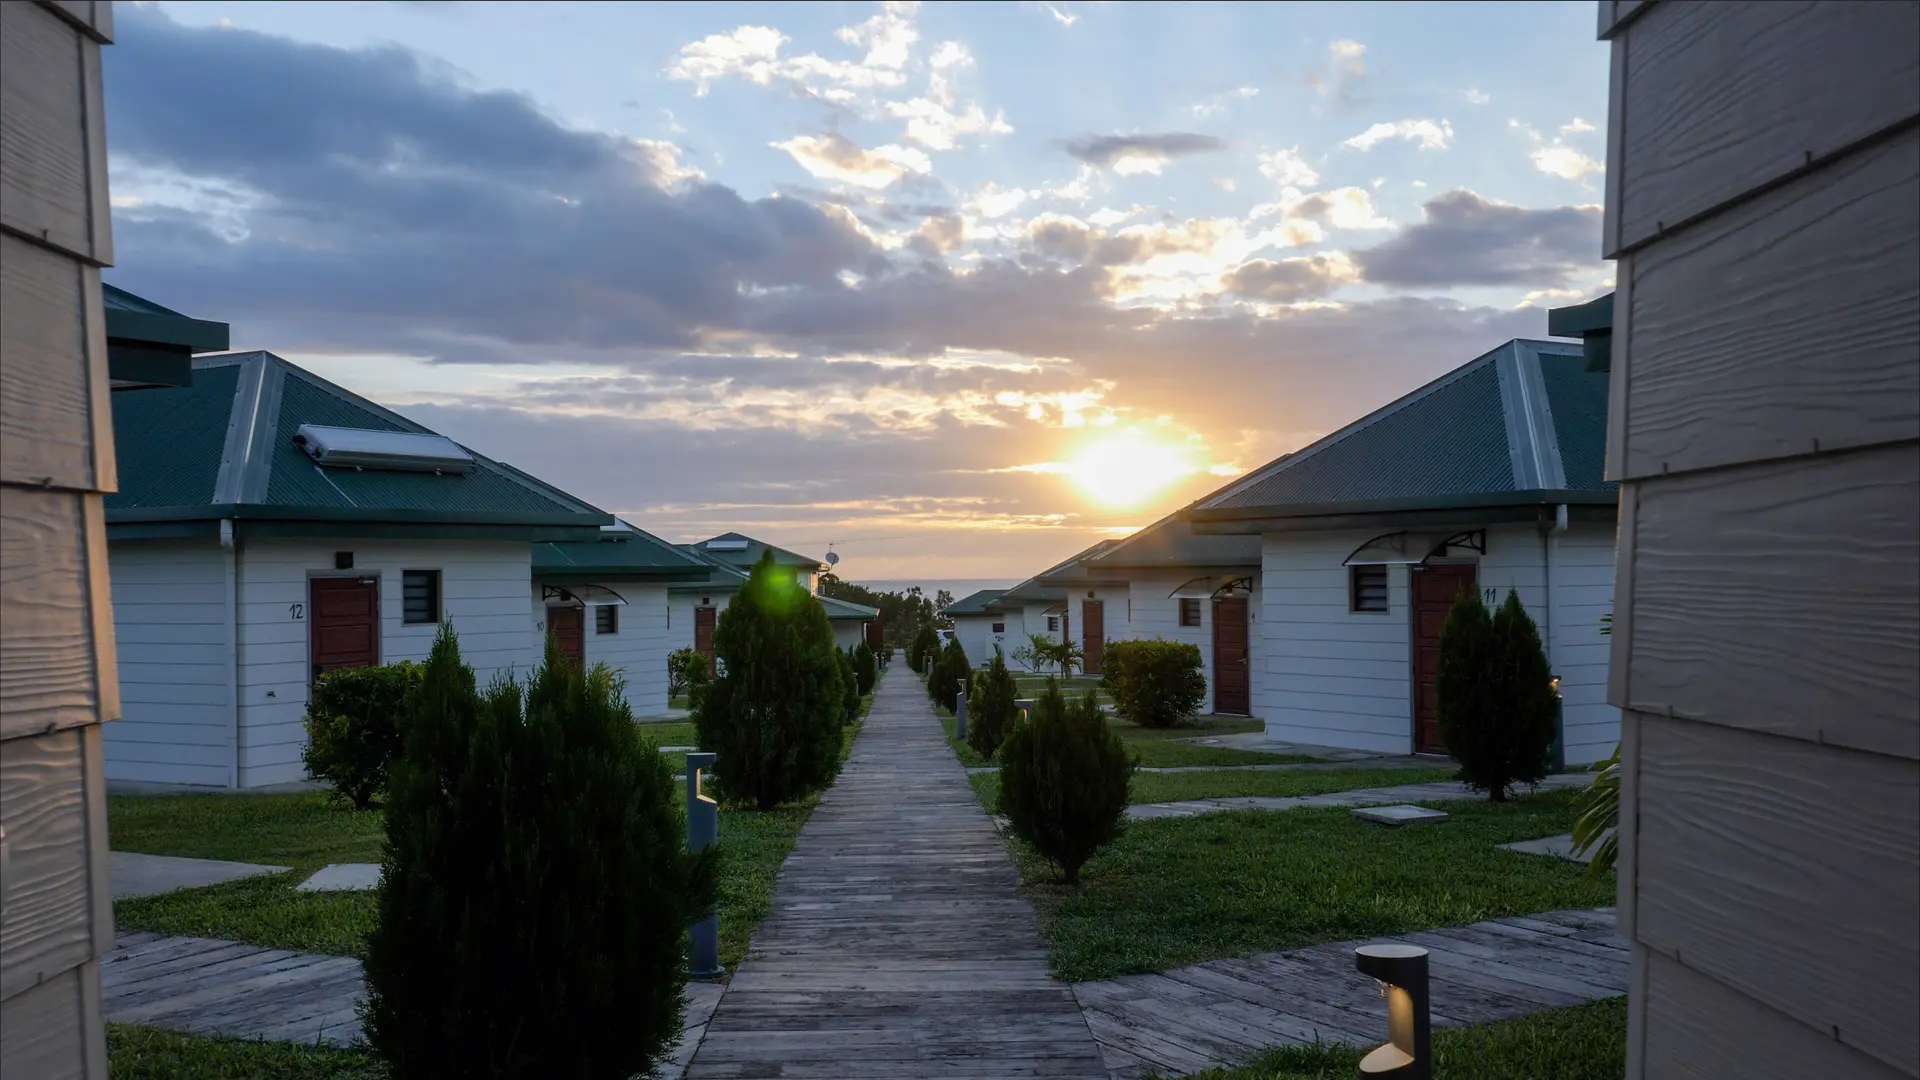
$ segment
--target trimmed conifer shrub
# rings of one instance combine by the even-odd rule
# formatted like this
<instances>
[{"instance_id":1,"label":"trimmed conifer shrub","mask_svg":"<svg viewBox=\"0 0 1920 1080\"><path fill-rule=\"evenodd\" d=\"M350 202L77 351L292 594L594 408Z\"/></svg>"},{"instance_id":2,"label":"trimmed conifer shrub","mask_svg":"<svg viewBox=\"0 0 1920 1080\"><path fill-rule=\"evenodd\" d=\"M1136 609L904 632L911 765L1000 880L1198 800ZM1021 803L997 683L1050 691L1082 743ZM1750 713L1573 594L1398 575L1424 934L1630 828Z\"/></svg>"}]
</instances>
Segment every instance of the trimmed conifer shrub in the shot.
<instances>
[{"instance_id":1,"label":"trimmed conifer shrub","mask_svg":"<svg viewBox=\"0 0 1920 1080\"><path fill-rule=\"evenodd\" d=\"M1460 766L1460 779L1472 789L1486 792L1492 802L1504 801L1514 785L1534 783L1546 775L1557 720L1549 667L1535 624L1512 590L1497 614L1490 613L1476 591L1466 591L1455 602L1442 629L1436 681L1436 715L1446 748Z\"/></svg>"},{"instance_id":2,"label":"trimmed conifer shrub","mask_svg":"<svg viewBox=\"0 0 1920 1080\"><path fill-rule=\"evenodd\" d=\"M1049 678L1027 721L1016 724L1000 747L1001 770L998 810L1008 818L1013 832L1059 869L1068 885L1078 885L1080 869L1095 852L1121 835L1135 761L1101 714L1091 691L1072 703L1063 698L1056 680Z\"/></svg>"},{"instance_id":3,"label":"trimmed conifer shrub","mask_svg":"<svg viewBox=\"0 0 1920 1080\"><path fill-rule=\"evenodd\" d=\"M550 638L545 661L524 686L502 675L482 695L448 625L442 625L408 714L406 746L392 768L387 805L387 848L365 960L367 1037L395 1080L454 1076L514 1080L561 1076L619 1080L648 1072L669 1053L681 1033L685 927L714 901L714 857L686 853L671 770L662 755L633 735L632 717L616 679L603 664L581 672Z\"/></svg>"},{"instance_id":4,"label":"trimmed conifer shrub","mask_svg":"<svg viewBox=\"0 0 1920 1080\"><path fill-rule=\"evenodd\" d=\"M405 662L394 664L328 671L313 683L304 719L308 741L302 756L309 775L329 783L334 793L350 802L355 809L366 809L384 792L392 762L401 750L404 705L409 691L420 682L421 666Z\"/></svg>"},{"instance_id":5,"label":"trimmed conifer shrub","mask_svg":"<svg viewBox=\"0 0 1920 1080\"><path fill-rule=\"evenodd\" d=\"M1102 684L1108 691L1116 712L1127 721L1144 727L1169 728L1188 723L1204 704L1207 689L1202 656L1197 645L1155 638L1110 642L1102 659Z\"/></svg>"},{"instance_id":6,"label":"trimmed conifer shrub","mask_svg":"<svg viewBox=\"0 0 1920 1080\"><path fill-rule=\"evenodd\" d=\"M975 677L969 696L967 741L970 747L985 758L991 758L1004 740L1017 719L1017 687L1001 651L996 646L993 658L986 670Z\"/></svg>"},{"instance_id":7,"label":"trimmed conifer shrub","mask_svg":"<svg viewBox=\"0 0 1920 1080\"><path fill-rule=\"evenodd\" d=\"M861 696L858 687L856 672L851 650L835 650L842 686L843 723L850 724L858 719Z\"/></svg>"},{"instance_id":8,"label":"trimmed conifer shrub","mask_svg":"<svg viewBox=\"0 0 1920 1080\"><path fill-rule=\"evenodd\" d=\"M701 747L715 752L717 784L729 798L766 810L821 789L831 782L838 768L846 706L843 681L830 626L821 604L792 578L791 571L775 566L769 552L757 563L719 620L713 635L719 672L703 690L693 716Z\"/></svg>"},{"instance_id":9,"label":"trimmed conifer shrub","mask_svg":"<svg viewBox=\"0 0 1920 1080\"><path fill-rule=\"evenodd\" d=\"M858 694L863 697L872 692L878 677L878 661L873 651L867 642L863 640L855 646L853 657Z\"/></svg>"},{"instance_id":10,"label":"trimmed conifer shrub","mask_svg":"<svg viewBox=\"0 0 1920 1080\"><path fill-rule=\"evenodd\" d=\"M937 656L941 648L940 640L934 627L930 624L923 623L909 643L907 651L908 662L911 669L918 674L926 676L933 661Z\"/></svg>"},{"instance_id":11,"label":"trimmed conifer shrub","mask_svg":"<svg viewBox=\"0 0 1920 1080\"><path fill-rule=\"evenodd\" d=\"M938 650L930 664L927 685L929 696L949 712L956 711L959 696L970 689L972 673L970 662L956 636L949 639L944 648ZM967 689L961 688L964 681Z\"/></svg>"}]
</instances>

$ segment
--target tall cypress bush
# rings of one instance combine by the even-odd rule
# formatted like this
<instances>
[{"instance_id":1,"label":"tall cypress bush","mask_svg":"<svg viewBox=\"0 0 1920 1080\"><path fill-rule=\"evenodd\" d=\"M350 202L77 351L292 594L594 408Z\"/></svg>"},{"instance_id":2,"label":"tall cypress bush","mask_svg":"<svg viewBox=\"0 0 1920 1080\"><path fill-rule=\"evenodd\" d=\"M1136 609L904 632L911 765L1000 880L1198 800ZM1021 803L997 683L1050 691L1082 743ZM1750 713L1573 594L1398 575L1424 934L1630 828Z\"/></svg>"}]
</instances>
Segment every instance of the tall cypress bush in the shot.
<instances>
[{"instance_id":1,"label":"tall cypress bush","mask_svg":"<svg viewBox=\"0 0 1920 1080\"><path fill-rule=\"evenodd\" d=\"M770 552L757 563L720 618L713 634L719 672L703 689L693 715L701 746L716 753L716 781L726 795L766 810L827 786L837 771L846 704L837 651L823 607L787 571L774 565Z\"/></svg>"},{"instance_id":2,"label":"tall cypress bush","mask_svg":"<svg viewBox=\"0 0 1920 1080\"><path fill-rule=\"evenodd\" d=\"M986 670L975 678L969 697L967 742L982 757L991 758L1009 733L1017 718L1017 687L1000 649L996 646L993 658Z\"/></svg>"},{"instance_id":3,"label":"tall cypress bush","mask_svg":"<svg viewBox=\"0 0 1920 1080\"><path fill-rule=\"evenodd\" d=\"M637 738L617 680L603 664L581 672L550 637L545 661L524 687L504 675L480 693L449 625L442 626L408 709L407 740L389 778L386 851L365 963L368 996L363 1010L368 1038L396 1080L434 1077L533 1078L559 1075L610 1080L644 1074L668 1054L680 1035L686 926L714 897L713 857L686 853L671 770L661 755Z\"/></svg>"},{"instance_id":4,"label":"tall cypress bush","mask_svg":"<svg viewBox=\"0 0 1920 1080\"><path fill-rule=\"evenodd\" d=\"M1104 719L1091 691L1075 702L1067 702L1051 677L1026 722L1017 724L1000 747L1001 770L998 811L1008 817L1013 832L1061 870L1068 885L1078 885L1080 867L1098 850L1122 834L1134 759Z\"/></svg>"},{"instance_id":5,"label":"tall cypress bush","mask_svg":"<svg viewBox=\"0 0 1920 1080\"><path fill-rule=\"evenodd\" d=\"M858 686L856 669L851 650L835 650L842 686L843 723L851 724L858 718L861 696Z\"/></svg>"},{"instance_id":6,"label":"tall cypress bush","mask_svg":"<svg viewBox=\"0 0 1920 1080\"><path fill-rule=\"evenodd\" d=\"M950 712L956 711L960 695L966 692L960 685L965 680L970 688L972 674L971 665L956 635L937 651L929 667L927 686L930 698Z\"/></svg>"},{"instance_id":7,"label":"tall cypress bush","mask_svg":"<svg viewBox=\"0 0 1920 1080\"><path fill-rule=\"evenodd\" d=\"M1556 718L1549 666L1534 623L1512 590L1497 615L1489 612L1476 591L1466 591L1455 601L1442 630L1436 680L1436 717L1448 752L1460 766L1460 779L1474 790L1486 792L1492 802L1504 801L1514 785L1536 782L1546 774Z\"/></svg>"},{"instance_id":8,"label":"tall cypress bush","mask_svg":"<svg viewBox=\"0 0 1920 1080\"><path fill-rule=\"evenodd\" d=\"M864 696L872 692L878 676L877 658L868 643L863 640L854 648L853 659L859 696Z\"/></svg>"},{"instance_id":9,"label":"tall cypress bush","mask_svg":"<svg viewBox=\"0 0 1920 1080\"><path fill-rule=\"evenodd\" d=\"M932 662L937 656L941 648L940 639L932 624L922 623L908 646L908 656L909 666L918 674L927 675Z\"/></svg>"}]
</instances>

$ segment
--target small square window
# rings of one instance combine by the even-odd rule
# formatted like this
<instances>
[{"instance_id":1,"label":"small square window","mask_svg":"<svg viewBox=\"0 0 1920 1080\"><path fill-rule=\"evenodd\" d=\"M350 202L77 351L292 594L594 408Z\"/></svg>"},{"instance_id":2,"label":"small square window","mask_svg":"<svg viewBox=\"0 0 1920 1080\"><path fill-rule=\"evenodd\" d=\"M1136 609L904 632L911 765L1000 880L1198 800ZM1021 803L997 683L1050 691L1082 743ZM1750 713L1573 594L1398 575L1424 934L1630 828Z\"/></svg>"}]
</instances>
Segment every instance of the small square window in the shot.
<instances>
[{"instance_id":1,"label":"small square window","mask_svg":"<svg viewBox=\"0 0 1920 1080\"><path fill-rule=\"evenodd\" d=\"M1001 634L1005 632L1005 622L996 622L991 624L992 628L992 633L997 634Z\"/></svg>"},{"instance_id":2,"label":"small square window","mask_svg":"<svg viewBox=\"0 0 1920 1080\"><path fill-rule=\"evenodd\" d=\"M1059 618L1056 616L1047 616L1047 629L1050 633L1059 631Z\"/></svg>"},{"instance_id":3,"label":"small square window","mask_svg":"<svg viewBox=\"0 0 1920 1080\"><path fill-rule=\"evenodd\" d=\"M1383 565L1355 565L1350 568L1350 610L1354 612L1380 613L1389 612L1388 568Z\"/></svg>"},{"instance_id":4,"label":"small square window","mask_svg":"<svg viewBox=\"0 0 1920 1080\"><path fill-rule=\"evenodd\" d=\"M596 634L604 635L617 634L619 625L619 606L608 604L595 607L595 630Z\"/></svg>"},{"instance_id":5,"label":"small square window","mask_svg":"<svg viewBox=\"0 0 1920 1080\"><path fill-rule=\"evenodd\" d=\"M437 570L404 570L403 575L403 623L410 625L439 623L441 616L441 572Z\"/></svg>"},{"instance_id":6,"label":"small square window","mask_svg":"<svg viewBox=\"0 0 1920 1080\"><path fill-rule=\"evenodd\" d=\"M1201 602L1199 598L1180 598L1179 603L1179 625L1185 627L1197 627L1201 625Z\"/></svg>"}]
</instances>

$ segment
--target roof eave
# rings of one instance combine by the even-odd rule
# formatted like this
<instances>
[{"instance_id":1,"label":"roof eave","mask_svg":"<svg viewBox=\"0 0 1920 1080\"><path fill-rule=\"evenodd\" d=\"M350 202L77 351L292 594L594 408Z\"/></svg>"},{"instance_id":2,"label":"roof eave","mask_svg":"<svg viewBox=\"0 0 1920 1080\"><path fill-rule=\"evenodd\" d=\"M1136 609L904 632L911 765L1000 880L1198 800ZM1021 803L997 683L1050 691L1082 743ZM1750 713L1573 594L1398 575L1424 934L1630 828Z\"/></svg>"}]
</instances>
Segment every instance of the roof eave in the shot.
<instances>
[{"instance_id":1,"label":"roof eave","mask_svg":"<svg viewBox=\"0 0 1920 1080\"><path fill-rule=\"evenodd\" d=\"M347 523L370 523L527 526L560 526L596 529L614 520L609 513L503 513L468 511L408 510L385 508L280 506L267 504L205 504L188 506L108 508L104 513L108 523L223 520Z\"/></svg>"},{"instance_id":2,"label":"roof eave","mask_svg":"<svg viewBox=\"0 0 1920 1080\"><path fill-rule=\"evenodd\" d=\"M1264 506L1186 510L1181 513L1202 535L1226 535L1341 528L1403 523L1425 524L1526 521L1538 519L1541 511L1560 505L1617 509L1617 490L1531 490L1462 496L1358 501L1286 506Z\"/></svg>"}]
</instances>

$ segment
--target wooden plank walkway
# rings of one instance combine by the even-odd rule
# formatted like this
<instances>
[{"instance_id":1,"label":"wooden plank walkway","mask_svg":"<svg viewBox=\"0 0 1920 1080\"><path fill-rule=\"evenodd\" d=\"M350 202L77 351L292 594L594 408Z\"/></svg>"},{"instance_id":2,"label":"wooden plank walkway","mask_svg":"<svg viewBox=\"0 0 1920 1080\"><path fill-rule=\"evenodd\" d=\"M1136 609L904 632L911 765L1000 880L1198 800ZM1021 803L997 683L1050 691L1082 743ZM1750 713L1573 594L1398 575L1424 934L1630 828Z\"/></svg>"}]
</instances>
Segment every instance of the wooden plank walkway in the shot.
<instances>
[{"instance_id":1,"label":"wooden plank walkway","mask_svg":"<svg viewBox=\"0 0 1920 1080\"><path fill-rule=\"evenodd\" d=\"M155 1026L200 1035L343 1046L356 1042L363 1033L357 1009L364 997L363 967L355 958L294 952L213 939L163 936L149 933L121 933L101 964L104 1010L107 1021ZM655 1074L663 1080L679 1080L722 992L719 985L694 983L686 989L687 1011L682 1037L671 1059Z\"/></svg>"},{"instance_id":2,"label":"wooden plank walkway","mask_svg":"<svg viewBox=\"0 0 1920 1080\"><path fill-rule=\"evenodd\" d=\"M915 677L897 670L884 679L844 772L813 813L781 871L771 913L723 996L688 1072L689 1078L785 1077L981 1080L1040 1077L1062 1080L1107 1080L1107 1067L1068 986L1052 979L1034 911L1016 892L1018 880L1005 846L981 808Z\"/></svg>"},{"instance_id":3,"label":"wooden plank walkway","mask_svg":"<svg viewBox=\"0 0 1920 1080\"><path fill-rule=\"evenodd\" d=\"M1128 1080L1151 1075L1179 1076L1242 1061L1266 1047L1323 1041L1371 1045L1385 1040L1385 1007L1375 982L1354 969L1353 948L1370 941L1395 940L1428 948L1434 1026L1481 1023L1627 993L1630 951L1616 931L1611 908L1546 913L1365 941L1342 942L1216 961L1156 973L1074 984L1073 988L1115 1080Z\"/></svg>"}]
</instances>

